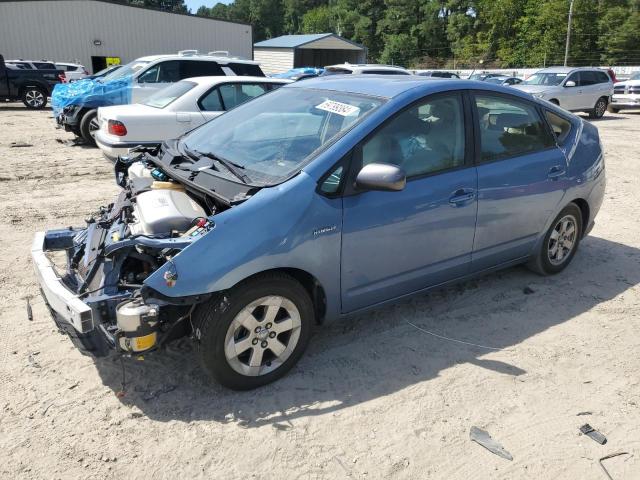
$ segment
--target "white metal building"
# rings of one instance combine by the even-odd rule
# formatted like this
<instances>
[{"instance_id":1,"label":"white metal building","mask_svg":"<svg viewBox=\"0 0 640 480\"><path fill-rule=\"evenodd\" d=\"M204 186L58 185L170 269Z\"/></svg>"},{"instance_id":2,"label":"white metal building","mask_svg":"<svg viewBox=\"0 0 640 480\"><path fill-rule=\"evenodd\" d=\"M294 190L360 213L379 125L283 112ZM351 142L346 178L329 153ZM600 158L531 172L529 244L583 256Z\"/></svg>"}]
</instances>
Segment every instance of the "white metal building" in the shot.
<instances>
[{"instance_id":1,"label":"white metal building","mask_svg":"<svg viewBox=\"0 0 640 480\"><path fill-rule=\"evenodd\" d=\"M332 33L322 34L286 35L259 42L254 45L254 56L256 61L260 62L263 70L266 74L281 73L293 68L304 67L322 67L328 65L347 62L356 64L366 62L366 48L362 45L358 44Z\"/></svg>"},{"instance_id":2,"label":"white metal building","mask_svg":"<svg viewBox=\"0 0 640 480\"><path fill-rule=\"evenodd\" d=\"M148 8L126 5L109 0L30 0L22 1L0 0L0 53L6 59L46 60L82 63L89 71L98 70L111 63L126 63L144 55L175 53L181 50L196 49L202 52L222 50L232 55L252 59L252 25L189 15L164 12Z\"/></svg>"}]
</instances>

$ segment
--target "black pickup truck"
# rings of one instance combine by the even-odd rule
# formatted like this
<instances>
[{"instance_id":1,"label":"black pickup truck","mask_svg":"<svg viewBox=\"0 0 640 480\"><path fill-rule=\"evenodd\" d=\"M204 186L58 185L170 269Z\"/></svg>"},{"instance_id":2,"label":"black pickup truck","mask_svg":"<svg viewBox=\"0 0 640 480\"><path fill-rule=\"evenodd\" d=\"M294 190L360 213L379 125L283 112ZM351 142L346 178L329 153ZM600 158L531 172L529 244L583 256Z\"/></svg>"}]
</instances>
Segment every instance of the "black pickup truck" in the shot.
<instances>
[{"instance_id":1,"label":"black pickup truck","mask_svg":"<svg viewBox=\"0 0 640 480\"><path fill-rule=\"evenodd\" d=\"M55 84L60 83L60 76L63 72L62 70L52 69L30 69L26 70L16 69L6 66L2 55L0 55L0 100L22 100L26 107L32 109L41 109L45 107L47 103L47 98L50 96Z\"/></svg>"}]
</instances>

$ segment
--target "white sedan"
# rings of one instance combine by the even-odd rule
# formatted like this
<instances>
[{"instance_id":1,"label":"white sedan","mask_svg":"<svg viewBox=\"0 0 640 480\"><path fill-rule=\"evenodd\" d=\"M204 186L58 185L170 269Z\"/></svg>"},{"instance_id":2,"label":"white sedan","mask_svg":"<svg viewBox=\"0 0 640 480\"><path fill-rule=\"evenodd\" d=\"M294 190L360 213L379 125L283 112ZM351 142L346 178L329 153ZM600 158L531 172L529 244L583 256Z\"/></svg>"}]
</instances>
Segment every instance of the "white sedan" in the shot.
<instances>
[{"instance_id":1,"label":"white sedan","mask_svg":"<svg viewBox=\"0 0 640 480\"><path fill-rule=\"evenodd\" d=\"M126 155L129 149L138 146L155 146L166 140L177 138L196 127L214 118L238 105L291 82L290 80L260 77L238 76L213 76L186 79L175 83L150 96L144 103L104 107L98 109L98 117L99 129L95 136L96 143L107 158L115 159L120 155Z\"/></svg>"}]
</instances>

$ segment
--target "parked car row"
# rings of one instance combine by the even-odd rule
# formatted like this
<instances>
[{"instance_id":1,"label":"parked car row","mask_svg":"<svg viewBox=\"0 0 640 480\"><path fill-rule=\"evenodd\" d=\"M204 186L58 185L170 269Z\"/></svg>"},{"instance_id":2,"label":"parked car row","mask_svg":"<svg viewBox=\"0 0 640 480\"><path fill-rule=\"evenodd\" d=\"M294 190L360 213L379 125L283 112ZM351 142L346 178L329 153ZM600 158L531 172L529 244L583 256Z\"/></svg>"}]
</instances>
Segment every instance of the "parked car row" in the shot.
<instances>
[{"instance_id":1,"label":"parked car row","mask_svg":"<svg viewBox=\"0 0 640 480\"><path fill-rule=\"evenodd\" d=\"M66 126L76 109L94 109L98 145L115 160L116 181L122 190L113 203L98 210L85 226L41 232L34 237L32 256L41 290L57 324L83 352L98 356L147 354L184 335L192 338L200 362L221 384L234 389L256 388L280 378L298 362L318 325L440 286L520 263L545 276L565 270L592 226L603 199L605 184L603 152L596 127L559 106L514 88L488 82L419 77L397 67L349 64L326 67L320 76L295 82L258 75L258 64L226 58L177 55L142 58L97 81L101 89L127 99L132 105L106 106L88 102L97 90L87 89L85 104L64 106L61 121ZM59 250L68 257L64 265L56 267L48 254ZM70 90L84 91L82 81ZM133 145L127 156L116 156Z\"/></svg>"}]
</instances>

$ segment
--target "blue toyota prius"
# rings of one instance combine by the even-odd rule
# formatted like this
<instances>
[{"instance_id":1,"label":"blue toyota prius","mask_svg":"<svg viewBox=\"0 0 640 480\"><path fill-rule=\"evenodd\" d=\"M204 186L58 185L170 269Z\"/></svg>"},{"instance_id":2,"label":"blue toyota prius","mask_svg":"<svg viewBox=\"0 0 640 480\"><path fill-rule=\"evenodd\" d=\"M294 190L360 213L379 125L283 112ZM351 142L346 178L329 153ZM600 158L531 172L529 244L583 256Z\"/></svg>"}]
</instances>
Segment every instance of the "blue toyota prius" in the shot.
<instances>
[{"instance_id":1,"label":"blue toyota prius","mask_svg":"<svg viewBox=\"0 0 640 480\"><path fill-rule=\"evenodd\" d=\"M596 127L556 106L512 89L471 81L429 80L418 76L330 76L289 85L252 100L173 141L145 147L115 162L116 180L122 189L118 197L81 227L37 233L31 250L41 289L56 322L83 351L98 356L113 354L135 355L155 350L175 338L187 335L193 339L198 357L215 379L233 389L251 389L283 376L302 356L314 325L499 268L525 263L542 275L559 273L570 263L600 208L605 188L604 157ZM47 252L66 251L65 269L56 268ZM199 105L222 96L217 87L202 96Z\"/></svg>"}]
</instances>

